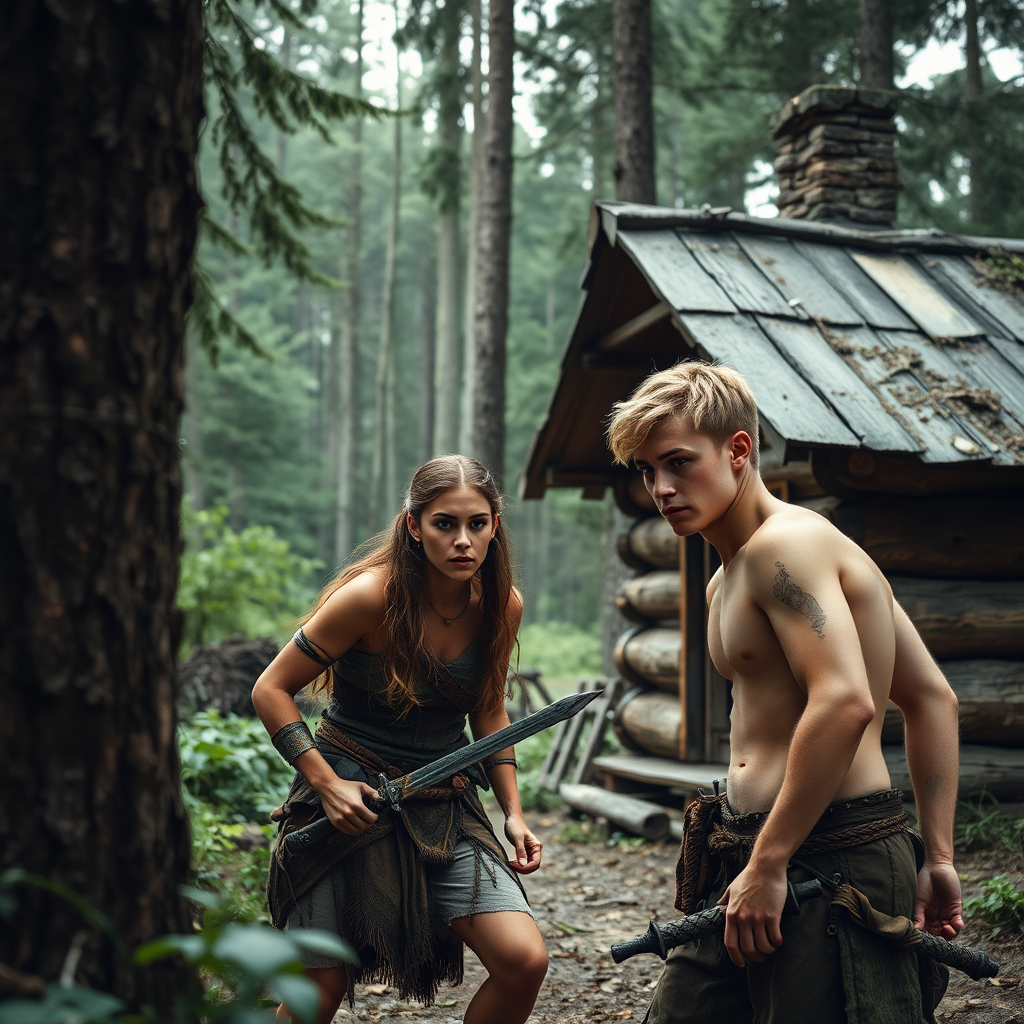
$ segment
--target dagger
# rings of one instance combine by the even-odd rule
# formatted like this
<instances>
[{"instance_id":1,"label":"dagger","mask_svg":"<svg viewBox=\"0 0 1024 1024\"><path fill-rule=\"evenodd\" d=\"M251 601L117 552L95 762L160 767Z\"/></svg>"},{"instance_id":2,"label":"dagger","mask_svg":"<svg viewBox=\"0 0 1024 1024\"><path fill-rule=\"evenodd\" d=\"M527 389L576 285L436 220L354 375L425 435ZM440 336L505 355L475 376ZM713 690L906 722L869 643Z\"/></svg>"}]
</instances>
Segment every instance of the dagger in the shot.
<instances>
[{"instance_id":1,"label":"dagger","mask_svg":"<svg viewBox=\"0 0 1024 1024\"><path fill-rule=\"evenodd\" d=\"M593 690L567 696L526 717L405 775L393 780L379 773L377 790L382 802L399 812L403 801L418 792L450 778L458 772L496 752L523 740L575 715L605 691ZM304 851L336 830L327 817L319 819L287 835L284 840L287 850L293 854Z\"/></svg>"}]
</instances>

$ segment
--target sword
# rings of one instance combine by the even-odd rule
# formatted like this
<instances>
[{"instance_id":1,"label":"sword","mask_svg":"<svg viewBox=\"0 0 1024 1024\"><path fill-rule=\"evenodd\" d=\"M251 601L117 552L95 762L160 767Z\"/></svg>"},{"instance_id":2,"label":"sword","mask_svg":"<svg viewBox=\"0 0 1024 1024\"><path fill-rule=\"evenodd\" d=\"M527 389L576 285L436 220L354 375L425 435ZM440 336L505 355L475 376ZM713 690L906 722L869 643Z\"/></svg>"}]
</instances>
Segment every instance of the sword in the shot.
<instances>
[{"instance_id":1,"label":"sword","mask_svg":"<svg viewBox=\"0 0 1024 1024\"><path fill-rule=\"evenodd\" d=\"M716 905L659 926L652 920L646 933L628 941L611 947L612 958L616 964L640 953L654 953L664 960L670 950L678 946L691 944L720 931L724 923L725 907ZM805 882L789 883L786 905L786 913L797 913L802 902L822 895L822 884L817 878Z\"/></svg>"},{"instance_id":2,"label":"sword","mask_svg":"<svg viewBox=\"0 0 1024 1024\"><path fill-rule=\"evenodd\" d=\"M419 792L449 778L466 767L575 715L605 691L595 690L567 696L523 719L503 728L395 780L388 779L384 774L379 774L377 789L383 803L389 805L396 812L400 811L402 801ZM321 818L285 836L284 842L288 851L293 854L301 852L336 831L328 818Z\"/></svg>"}]
</instances>

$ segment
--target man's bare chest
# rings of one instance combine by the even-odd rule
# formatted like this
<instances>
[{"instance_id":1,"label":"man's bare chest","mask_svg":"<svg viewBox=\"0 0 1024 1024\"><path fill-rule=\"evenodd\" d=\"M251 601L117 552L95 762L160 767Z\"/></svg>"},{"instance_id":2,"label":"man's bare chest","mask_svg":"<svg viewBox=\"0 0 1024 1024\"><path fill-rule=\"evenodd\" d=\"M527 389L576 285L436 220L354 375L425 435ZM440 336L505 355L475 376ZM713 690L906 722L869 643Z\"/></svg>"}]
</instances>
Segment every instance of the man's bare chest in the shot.
<instances>
[{"instance_id":1,"label":"man's bare chest","mask_svg":"<svg viewBox=\"0 0 1024 1024\"><path fill-rule=\"evenodd\" d=\"M768 617L754 601L747 589L737 582L722 581L712 595L708 618L708 643L710 654L719 673L726 678L734 679L738 676L749 677L777 668L780 658L785 659L782 650Z\"/></svg>"}]
</instances>

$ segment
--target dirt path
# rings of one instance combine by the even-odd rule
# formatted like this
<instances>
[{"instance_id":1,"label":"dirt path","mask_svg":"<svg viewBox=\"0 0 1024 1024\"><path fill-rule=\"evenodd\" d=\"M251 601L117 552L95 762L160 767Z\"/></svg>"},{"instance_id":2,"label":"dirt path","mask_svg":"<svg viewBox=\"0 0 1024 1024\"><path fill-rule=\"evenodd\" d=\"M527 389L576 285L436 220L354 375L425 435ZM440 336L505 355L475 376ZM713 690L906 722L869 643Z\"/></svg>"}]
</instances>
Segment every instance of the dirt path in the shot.
<instances>
[{"instance_id":1,"label":"dirt path","mask_svg":"<svg viewBox=\"0 0 1024 1024\"><path fill-rule=\"evenodd\" d=\"M543 868L527 879L527 889L552 959L549 973L530 1021L534 1024L586 1024L616 1021L642 1021L662 963L655 956L638 956L619 966L612 963L608 947L645 931L651 917L663 922L677 916L672 904L677 847L674 842L610 848L599 844L565 844L557 838L567 818L555 814L527 816L545 845ZM956 973L937 1015L939 1024L1022 1024L1024 1020L1024 935L994 934L984 925L971 923L966 930L966 941L984 947L1002 968L996 982L976 982ZM384 986L357 987L356 1007L339 1011L336 1023L406 1019L439 1024L458 1024L484 971L472 954L466 952L466 983L460 988L444 987L432 1008L398 1001L396 992ZM965 896L977 893L977 882L1000 872L1012 872L1018 885L1024 885L1020 864L1003 854L979 854L963 858L958 866L967 877Z\"/></svg>"}]
</instances>

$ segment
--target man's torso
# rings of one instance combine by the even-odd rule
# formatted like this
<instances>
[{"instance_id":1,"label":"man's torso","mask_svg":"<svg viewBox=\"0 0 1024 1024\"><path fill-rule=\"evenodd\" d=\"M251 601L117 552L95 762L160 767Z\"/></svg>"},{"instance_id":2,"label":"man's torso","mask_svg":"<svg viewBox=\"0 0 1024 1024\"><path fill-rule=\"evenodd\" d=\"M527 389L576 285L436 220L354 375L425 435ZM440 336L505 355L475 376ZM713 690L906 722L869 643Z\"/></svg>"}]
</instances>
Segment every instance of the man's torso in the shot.
<instances>
[{"instance_id":1,"label":"man's torso","mask_svg":"<svg viewBox=\"0 0 1024 1024\"><path fill-rule=\"evenodd\" d=\"M805 706L807 695L793 674L767 614L753 599L751 574L755 567L742 548L725 571L720 570L709 586L708 644L715 667L734 684L730 734L731 756L728 789L733 806L742 812L769 810L782 785L791 736ZM856 626L860 649L849 652L849 658L862 659L877 712L865 733L851 768L835 796L840 800L888 788L890 782L878 741L892 675L895 640L890 589L878 569L862 550L814 513L796 508L769 517L776 534L780 527L796 542L813 530L819 545L824 538L825 557L835 563L824 568L836 574Z\"/></svg>"}]
</instances>

